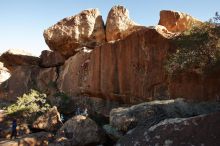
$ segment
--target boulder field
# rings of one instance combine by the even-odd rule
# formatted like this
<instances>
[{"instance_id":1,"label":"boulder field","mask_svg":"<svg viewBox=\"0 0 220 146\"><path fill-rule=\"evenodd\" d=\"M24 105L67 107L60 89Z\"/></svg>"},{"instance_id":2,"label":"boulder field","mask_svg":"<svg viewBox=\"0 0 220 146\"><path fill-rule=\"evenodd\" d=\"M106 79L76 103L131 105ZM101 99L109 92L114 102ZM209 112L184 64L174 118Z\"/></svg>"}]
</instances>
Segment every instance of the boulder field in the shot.
<instances>
[{"instance_id":1,"label":"boulder field","mask_svg":"<svg viewBox=\"0 0 220 146\"><path fill-rule=\"evenodd\" d=\"M165 68L166 61L170 55L176 51L177 47L173 41L173 38L190 29L203 23L189 15L181 12L166 10L161 11L158 25L149 27L140 25L130 19L128 10L122 6L115 6L110 10L105 24L98 9L89 9L61 20L44 31L43 35L50 50L43 50L39 58L21 50L10 50L0 55L0 110L5 105L16 102L17 98L33 89L37 90L47 95L49 103L54 107L42 114L32 123L23 123L18 126L19 135L18 139L12 140L1 139L10 137L10 125L7 120L11 117L0 112L0 145L48 145L52 146L91 145L115 145L119 146L138 145L172 146L181 145L210 145L215 146L220 145L219 136L220 88L220 71L217 67L213 72L206 75L191 71L185 71L172 77ZM88 109L88 117L75 114L77 107ZM18 117L19 121L22 121L22 117Z\"/></svg>"}]
</instances>

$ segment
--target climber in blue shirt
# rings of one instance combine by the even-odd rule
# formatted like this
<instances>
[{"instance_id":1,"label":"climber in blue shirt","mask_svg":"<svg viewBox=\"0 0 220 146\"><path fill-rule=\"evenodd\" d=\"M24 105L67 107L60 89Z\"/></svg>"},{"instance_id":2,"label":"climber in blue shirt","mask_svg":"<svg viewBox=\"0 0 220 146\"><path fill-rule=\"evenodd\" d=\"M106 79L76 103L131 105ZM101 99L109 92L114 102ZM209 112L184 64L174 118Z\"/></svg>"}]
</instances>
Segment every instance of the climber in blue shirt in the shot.
<instances>
[{"instance_id":1,"label":"climber in blue shirt","mask_svg":"<svg viewBox=\"0 0 220 146\"><path fill-rule=\"evenodd\" d=\"M17 122L15 118L12 122L12 127L11 140L14 136L15 139L17 135L17 129L16 131L17 126Z\"/></svg>"}]
</instances>

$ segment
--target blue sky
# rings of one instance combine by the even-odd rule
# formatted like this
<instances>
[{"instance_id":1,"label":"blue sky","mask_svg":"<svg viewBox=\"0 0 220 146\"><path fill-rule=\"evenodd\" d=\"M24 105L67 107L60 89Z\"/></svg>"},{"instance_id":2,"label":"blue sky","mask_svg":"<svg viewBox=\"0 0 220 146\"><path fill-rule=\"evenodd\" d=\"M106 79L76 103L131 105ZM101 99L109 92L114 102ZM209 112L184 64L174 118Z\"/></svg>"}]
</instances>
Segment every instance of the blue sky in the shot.
<instances>
[{"instance_id":1,"label":"blue sky","mask_svg":"<svg viewBox=\"0 0 220 146\"><path fill-rule=\"evenodd\" d=\"M85 9L92 8L99 8L105 22L108 13L112 6L117 5L122 5L129 9L130 17L136 22L140 24L148 26L157 24L159 20L159 11L164 9L169 10L175 10L185 12L201 20L207 20L212 17L216 11L220 12L220 0L135 0L69 0L0 0L0 53L11 48L16 48L26 50L38 56L42 50L48 49L43 37L43 30L49 27L54 24L58 21L65 17L74 15Z\"/></svg>"}]
</instances>

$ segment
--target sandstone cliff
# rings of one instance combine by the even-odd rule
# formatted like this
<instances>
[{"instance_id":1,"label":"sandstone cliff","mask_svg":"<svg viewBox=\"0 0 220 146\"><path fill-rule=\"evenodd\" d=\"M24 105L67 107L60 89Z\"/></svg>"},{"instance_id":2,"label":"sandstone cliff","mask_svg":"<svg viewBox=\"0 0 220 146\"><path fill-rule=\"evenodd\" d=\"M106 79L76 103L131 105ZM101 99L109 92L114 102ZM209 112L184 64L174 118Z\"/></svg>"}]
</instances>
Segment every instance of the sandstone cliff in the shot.
<instances>
[{"instance_id":1,"label":"sandstone cliff","mask_svg":"<svg viewBox=\"0 0 220 146\"><path fill-rule=\"evenodd\" d=\"M195 73L185 72L174 78L170 78L164 67L168 56L174 52L176 47L171 41L173 37L186 30L202 22L184 13L172 11L160 11L160 24L151 29L137 24L131 20L127 9L122 6L114 6L109 12L106 24L106 31L99 11L95 9L86 10L74 16L66 18L44 31L45 40L52 51L43 51L40 57L40 59L25 55L16 55L6 52L0 58L6 67L15 71L10 78L1 89L12 98L19 96L31 88L34 88L52 95L57 92L63 92L71 96L87 94L93 96L119 101L126 103L133 103L147 100L171 98L181 97L193 100L215 100L219 98L219 90L218 69L215 73L204 76ZM17 70L14 66L19 67ZM48 85L53 86L48 88Z\"/></svg>"}]
</instances>

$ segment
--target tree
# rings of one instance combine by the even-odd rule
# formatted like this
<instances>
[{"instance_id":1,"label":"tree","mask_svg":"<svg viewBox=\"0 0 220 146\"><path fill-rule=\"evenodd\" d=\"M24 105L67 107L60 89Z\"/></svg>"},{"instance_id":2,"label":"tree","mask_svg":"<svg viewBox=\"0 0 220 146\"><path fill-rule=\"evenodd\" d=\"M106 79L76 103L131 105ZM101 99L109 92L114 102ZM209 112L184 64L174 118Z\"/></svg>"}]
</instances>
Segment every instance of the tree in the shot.
<instances>
[{"instance_id":1,"label":"tree","mask_svg":"<svg viewBox=\"0 0 220 146\"><path fill-rule=\"evenodd\" d=\"M188 70L193 70L200 73L203 73L207 71L207 68L209 68L219 64L220 60L220 27L218 23L220 21L220 17L218 13L216 11L215 17L211 20L213 21L206 22L198 26L196 26L189 30L184 32L178 36L174 38L173 37L173 42L176 44L177 48L176 52L169 56L167 61L166 68L169 73L173 74Z\"/></svg>"}]
</instances>

